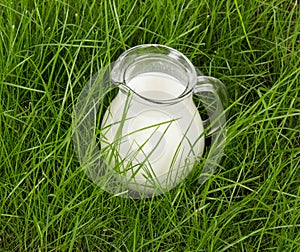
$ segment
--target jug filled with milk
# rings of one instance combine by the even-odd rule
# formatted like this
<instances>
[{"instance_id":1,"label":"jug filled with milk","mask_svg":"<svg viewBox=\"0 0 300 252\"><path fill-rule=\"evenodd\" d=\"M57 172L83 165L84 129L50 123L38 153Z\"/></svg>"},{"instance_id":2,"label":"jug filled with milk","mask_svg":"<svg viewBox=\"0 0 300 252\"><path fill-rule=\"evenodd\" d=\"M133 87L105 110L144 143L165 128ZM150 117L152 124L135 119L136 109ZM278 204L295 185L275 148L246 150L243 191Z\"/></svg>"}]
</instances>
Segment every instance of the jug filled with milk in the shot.
<instances>
[{"instance_id":1,"label":"jug filled with milk","mask_svg":"<svg viewBox=\"0 0 300 252\"><path fill-rule=\"evenodd\" d=\"M185 55L174 49L163 45L149 44L134 47L126 51L115 61L110 70L106 75L111 85L118 88L117 94L106 109L101 121L100 148L101 157L93 155L94 161L89 161L88 175L97 183L108 192L125 197L148 197L167 192L183 181L197 165L205 150L205 139L208 135L211 139L211 144L217 146L216 150L211 150L206 160L207 164L203 166L203 173L210 173L216 166L223 148L225 129L224 103L226 103L226 89L220 81L214 78L201 75ZM206 110L206 119L201 115L194 102L193 97L198 98ZM102 168L97 168L96 159ZM83 118L81 123L88 119Z\"/></svg>"}]
</instances>

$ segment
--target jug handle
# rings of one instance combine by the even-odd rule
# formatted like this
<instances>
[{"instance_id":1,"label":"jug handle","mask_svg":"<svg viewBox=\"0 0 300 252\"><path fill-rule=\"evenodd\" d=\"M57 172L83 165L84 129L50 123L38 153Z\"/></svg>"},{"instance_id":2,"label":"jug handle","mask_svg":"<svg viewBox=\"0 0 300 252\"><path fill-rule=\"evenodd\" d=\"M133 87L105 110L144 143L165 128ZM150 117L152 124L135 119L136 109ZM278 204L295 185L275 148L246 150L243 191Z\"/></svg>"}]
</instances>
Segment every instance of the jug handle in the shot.
<instances>
[{"instance_id":1,"label":"jug handle","mask_svg":"<svg viewBox=\"0 0 300 252\"><path fill-rule=\"evenodd\" d=\"M198 97L203 105L209 118L203 121L203 125L206 132L205 136L209 137L221 131L225 131L226 122L225 109L228 105L228 97L226 88L224 84L219 80L213 77L205 76L197 76L197 82L193 90L194 96Z\"/></svg>"},{"instance_id":2,"label":"jug handle","mask_svg":"<svg viewBox=\"0 0 300 252\"><path fill-rule=\"evenodd\" d=\"M222 82L215 78L206 76L201 76L201 75L197 77L197 82L193 90L194 96L198 97L206 111L209 118L203 121L205 136L210 141L209 151L207 155L206 160L201 172L202 175L198 178L198 185L203 184L210 176L218 165L223 155L225 146L226 136L226 123L225 108L227 107L228 101L226 88Z\"/></svg>"}]
</instances>

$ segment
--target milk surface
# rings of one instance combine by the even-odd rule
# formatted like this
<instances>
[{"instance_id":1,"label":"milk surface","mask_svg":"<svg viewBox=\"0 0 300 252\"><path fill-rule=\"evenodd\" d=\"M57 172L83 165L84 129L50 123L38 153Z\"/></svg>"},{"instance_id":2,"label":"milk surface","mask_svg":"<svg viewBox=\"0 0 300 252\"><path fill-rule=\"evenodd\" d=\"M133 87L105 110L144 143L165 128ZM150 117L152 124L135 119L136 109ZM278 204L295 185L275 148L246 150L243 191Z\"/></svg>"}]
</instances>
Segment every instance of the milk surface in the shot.
<instances>
[{"instance_id":1,"label":"milk surface","mask_svg":"<svg viewBox=\"0 0 300 252\"><path fill-rule=\"evenodd\" d=\"M127 84L130 88L140 95L148 99L159 100L167 100L176 98L180 96L185 90L185 86L174 78L166 74L158 73L144 73L146 74L141 74L137 76L130 80Z\"/></svg>"}]
</instances>

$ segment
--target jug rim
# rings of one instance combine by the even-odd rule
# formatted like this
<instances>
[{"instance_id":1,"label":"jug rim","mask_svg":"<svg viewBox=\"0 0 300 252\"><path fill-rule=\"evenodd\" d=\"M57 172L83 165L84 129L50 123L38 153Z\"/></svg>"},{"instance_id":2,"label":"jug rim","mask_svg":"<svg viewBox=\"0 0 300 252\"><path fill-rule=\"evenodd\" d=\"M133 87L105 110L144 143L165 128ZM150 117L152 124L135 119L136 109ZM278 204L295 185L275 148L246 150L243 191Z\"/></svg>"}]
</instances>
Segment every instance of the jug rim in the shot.
<instances>
[{"instance_id":1,"label":"jug rim","mask_svg":"<svg viewBox=\"0 0 300 252\"><path fill-rule=\"evenodd\" d=\"M195 85L197 81L197 73L196 69L189 59L184 54L177 50L168 46L160 44L141 44L128 49L121 54L117 60L113 63L111 74L113 83L118 86L123 93L127 93L130 92L143 101L149 102L153 104L163 104L167 105L176 103L184 99L191 94ZM124 64L125 59L131 57L135 53L140 52L149 49L148 55L144 56L140 55L138 59L145 59L150 57L163 55L172 60L179 63L178 65L186 70L186 74L189 80L184 83L185 88L179 95L173 98L165 99L155 99L146 97L140 94L127 85L128 83L126 76L126 72L128 66ZM120 72L120 67L123 71L121 75L118 71Z\"/></svg>"}]
</instances>

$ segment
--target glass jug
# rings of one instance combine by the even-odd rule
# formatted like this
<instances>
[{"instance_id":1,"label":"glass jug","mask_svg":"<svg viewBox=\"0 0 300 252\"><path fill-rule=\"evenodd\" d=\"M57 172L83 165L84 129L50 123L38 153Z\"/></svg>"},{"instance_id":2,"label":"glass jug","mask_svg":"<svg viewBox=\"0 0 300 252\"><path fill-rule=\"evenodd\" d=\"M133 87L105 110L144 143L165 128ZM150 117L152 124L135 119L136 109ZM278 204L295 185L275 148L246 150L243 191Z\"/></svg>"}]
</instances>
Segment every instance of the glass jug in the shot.
<instances>
[{"instance_id":1,"label":"glass jug","mask_svg":"<svg viewBox=\"0 0 300 252\"><path fill-rule=\"evenodd\" d=\"M209 150L199 178L199 183L204 182L218 164L223 153L225 134L225 117L223 108L227 102L226 89L220 81L212 77L203 76L183 54L174 49L161 45L149 44L134 47L124 52L113 64L110 68L103 69L89 81L79 97L73 118L73 138L76 152L82 165L91 179L105 190L118 196L139 198L154 196L168 191L182 182L199 162L206 148L205 143L210 138ZM103 110L100 122L99 137L95 137L97 129L96 124L99 107ZM117 87L117 95L107 102L110 91ZM201 103L203 115L199 111L194 102L195 98ZM103 106L108 103L107 107Z\"/></svg>"}]
</instances>

